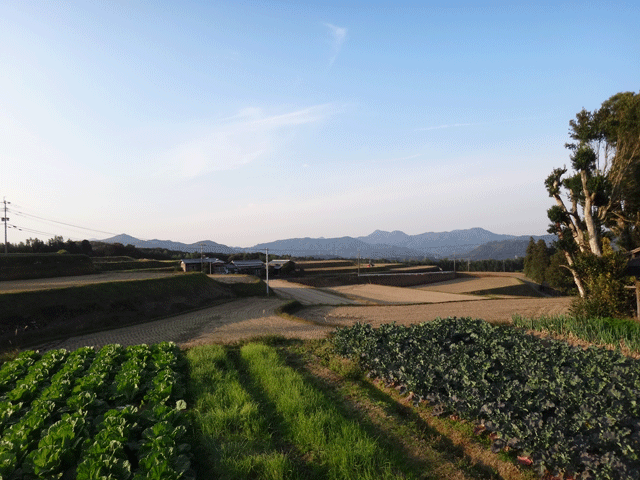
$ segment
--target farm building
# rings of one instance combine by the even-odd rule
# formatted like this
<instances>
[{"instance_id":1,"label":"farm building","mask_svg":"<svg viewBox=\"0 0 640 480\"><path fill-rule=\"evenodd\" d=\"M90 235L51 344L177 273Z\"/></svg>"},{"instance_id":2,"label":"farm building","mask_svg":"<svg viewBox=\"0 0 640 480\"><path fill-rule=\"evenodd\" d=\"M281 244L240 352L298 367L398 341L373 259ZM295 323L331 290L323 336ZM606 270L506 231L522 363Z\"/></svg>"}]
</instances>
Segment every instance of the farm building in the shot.
<instances>
[{"instance_id":1,"label":"farm building","mask_svg":"<svg viewBox=\"0 0 640 480\"><path fill-rule=\"evenodd\" d=\"M265 263L259 260L234 260L226 266L227 270L231 273L236 273L253 275L258 276L264 276L266 268Z\"/></svg>"},{"instance_id":2,"label":"farm building","mask_svg":"<svg viewBox=\"0 0 640 480\"><path fill-rule=\"evenodd\" d=\"M280 275L283 268L286 269L282 271L291 271L295 270L295 263L289 259L283 259L279 260L272 260L268 263L270 275L272 273L275 275Z\"/></svg>"},{"instance_id":3,"label":"farm building","mask_svg":"<svg viewBox=\"0 0 640 480\"><path fill-rule=\"evenodd\" d=\"M224 273L224 268L225 264L222 260L215 258L203 258L199 259L182 259L180 265L184 272L195 271L203 271L207 273Z\"/></svg>"}]
</instances>

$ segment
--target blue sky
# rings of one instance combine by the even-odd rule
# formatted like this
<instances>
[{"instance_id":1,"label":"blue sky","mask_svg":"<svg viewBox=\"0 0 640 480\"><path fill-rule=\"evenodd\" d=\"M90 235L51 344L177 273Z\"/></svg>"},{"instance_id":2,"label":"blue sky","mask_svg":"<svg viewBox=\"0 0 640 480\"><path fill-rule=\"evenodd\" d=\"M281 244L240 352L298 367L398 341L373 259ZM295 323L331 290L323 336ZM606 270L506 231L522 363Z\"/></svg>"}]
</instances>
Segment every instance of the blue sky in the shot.
<instances>
[{"instance_id":1,"label":"blue sky","mask_svg":"<svg viewBox=\"0 0 640 480\"><path fill-rule=\"evenodd\" d=\"M30 237L103 238L123 232L144 239L170 239L189 243L207 239L232 246L247 246L283 238L361 236L378 229L412 234L479 227L507 235L545 234L547 226L546 209L552 205L543 182L552 169L568 163L568 123L583 107L591 111L616 92L640 90L640 9L631 2L399 2L57 2L0 0L0 196L11 202L10 224L9 241L15 243Z\"/></svg>"}]
</instances>

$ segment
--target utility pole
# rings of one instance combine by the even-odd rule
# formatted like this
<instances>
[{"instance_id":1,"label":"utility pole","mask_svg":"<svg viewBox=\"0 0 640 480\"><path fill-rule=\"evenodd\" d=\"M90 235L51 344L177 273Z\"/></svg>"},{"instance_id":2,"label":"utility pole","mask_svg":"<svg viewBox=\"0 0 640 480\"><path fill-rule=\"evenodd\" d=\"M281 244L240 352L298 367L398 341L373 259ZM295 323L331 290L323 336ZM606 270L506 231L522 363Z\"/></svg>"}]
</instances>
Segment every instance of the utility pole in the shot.
<instances>
[{"instance_id":1,"label":"utility pole","mask_svg":"<svg viewBox=\"0 0 640 480\"><path fill-rule=\"evenodd\" d=\"M6 197L5 196L3 200L4 202L4 217L2 217L2 221L4 222L5 235L5 239L4 246L5 254L8 254L8 250L7 229L7 223L9 219L7 216L7 204L11 203L6 201Z\"/></svg>"},{"instance_id":2,"label":"utility pole","mask_svg":"<svg viewBox=\"0 0 640 480\"><path fill-rule=\"evenodd\" d=\"M360 249L358 249L358 261L357 265L358 269L357 268L358 276L359 278L360 274Z\"/></svg>"},{"instance_id":3,"label":"utility pole","mask_svg":"<svg viewBox=\"0 0 640 480\"><path fill-rule=\"evenodd\" d=\"M201 273L204 273L203 262L203 248L204 244L202 243L200 243L201 257Z\"/></svg>"},{"instance_id":4,"label":"utility pole","mask_svg":"<svg viewBox=\"0 0 640 480\"><path fill-rule=\"evenodd\" d=\"M268 252L268 248L266 248L266 291L268 297L269 295L269 269Z\"/></svg>"}]
</instances>

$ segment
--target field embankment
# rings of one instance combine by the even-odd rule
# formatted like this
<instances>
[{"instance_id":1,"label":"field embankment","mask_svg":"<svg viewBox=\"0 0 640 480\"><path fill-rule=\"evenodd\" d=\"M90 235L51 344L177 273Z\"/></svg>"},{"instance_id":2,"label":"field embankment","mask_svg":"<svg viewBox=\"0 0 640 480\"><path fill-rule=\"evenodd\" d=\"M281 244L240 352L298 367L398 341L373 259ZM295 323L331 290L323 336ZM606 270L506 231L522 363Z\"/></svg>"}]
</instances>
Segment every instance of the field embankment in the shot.
<instances>
[{"instance_id":1,"label":"field embankment","mask_svg":"<svg viewBox=\"0 0 640 480\"><path fill-rule=\"evenodd\" d=\"M0 294L0 348L23 346L62 336L71 336L92 331L109 329L151 320L211 305L239 297L264 294L264 283L257 279L253 283L233 284L223 284L201 274L178 274L160 278L130 281L119 281L90 284L54 289Z\"/></svg>"},{"instance_id":2,"label":"field embankment","mask_svg":"<svg viewBox=\"0 0 640 480\"><path fill-rule=\"evenodd\" d=\"M90 274L96 271L90 257L80 254L75 255L71 254L59 254L55 253L51 254L18 254L0 255L0 281L5 281L21 279L44 278Z\"/></svg>"},{"instance_id":3,"label":"field embankment","mask_svg":"<svg viewBox=\"0 0 640 480\"><path fill-rule=\"evenodd\" d=\"M180 261L176 260L166 260L134 259L113 261L110 257L101 258L97 257L92 259L97 272L119 271L140 270L166 271L168 272L180 270Z\"/></svg>"},{"instance_id":4,"label":"field embankment","mask_svg":"<svg viewBox=\"0 0 640 480\"><path fill-rule=\"evenodd\" d=\"M362 273L358 275L354 273L310 276L292 278L290 281L309 286L319 288L326 288L349 285L373 284L402 287L428 284L441 282L454 279L456 274L453 272L438 272L399 273L389 272L373 274L375 273Z\"/></svg>"}]
</instances>

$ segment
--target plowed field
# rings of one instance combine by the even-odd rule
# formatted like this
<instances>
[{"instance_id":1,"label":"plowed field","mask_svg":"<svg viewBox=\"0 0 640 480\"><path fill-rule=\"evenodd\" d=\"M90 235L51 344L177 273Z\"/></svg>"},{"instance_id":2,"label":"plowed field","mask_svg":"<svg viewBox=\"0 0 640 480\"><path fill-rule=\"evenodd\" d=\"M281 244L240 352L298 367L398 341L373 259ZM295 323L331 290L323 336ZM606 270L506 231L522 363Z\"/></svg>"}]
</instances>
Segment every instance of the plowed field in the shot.
<instances>
[{"instance_id":1,"label":"plowed field","mask_svg":"<svg viewBox=\"0 0 640 480\"><path fill-rule=\"evenodd\" d=\"M409 324L432 320L439 317L469 317L486 320L492 322L509 322L515 313L527 317L538 317L542 315L557 315L566 314L571 300L568 296L555 298L525 298L497 299L453 302L429 304L403 305L368 306L311 307L297 313L297 316L317 323L338 326L352 325L356 322L369 323L375 326L385 323L396 322L400 324Z\"/></svg>"}]
</instances>

